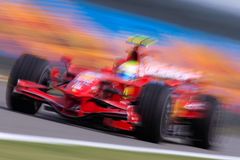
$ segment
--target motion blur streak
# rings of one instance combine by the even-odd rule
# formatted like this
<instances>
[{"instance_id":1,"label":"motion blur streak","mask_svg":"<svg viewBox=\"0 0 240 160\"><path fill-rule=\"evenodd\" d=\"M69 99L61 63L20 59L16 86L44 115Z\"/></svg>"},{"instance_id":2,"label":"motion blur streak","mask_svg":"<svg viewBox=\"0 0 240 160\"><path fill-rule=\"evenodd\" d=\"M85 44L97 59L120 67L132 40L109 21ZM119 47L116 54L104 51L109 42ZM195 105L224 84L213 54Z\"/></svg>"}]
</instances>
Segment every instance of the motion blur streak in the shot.
<instances>
[{"instance_id":1,"label":"motion blur streak","mask_svg":"<svg viewBox=\"0 0 240 160\"><path fill-rule=\"evenodd\" d=\"M109 58L107 50L107 45L98 38L85 31L81 28L76 29L67 19L60 19L55 16L50 16L45 12L34 6L30 3L18 3L2 2L0 10L0 17L1 25L0 29L1 39L0 38L2 52L13 54L19 54L24 51L35 53L43 56L47 56L51 58L55 58L60 55L67 54L71 56L81 56L81 63L88 61L93 61L98 58L102 59L103 61ZM83 24L86 22L82 19Z\"/></svg>"}]
</instances>

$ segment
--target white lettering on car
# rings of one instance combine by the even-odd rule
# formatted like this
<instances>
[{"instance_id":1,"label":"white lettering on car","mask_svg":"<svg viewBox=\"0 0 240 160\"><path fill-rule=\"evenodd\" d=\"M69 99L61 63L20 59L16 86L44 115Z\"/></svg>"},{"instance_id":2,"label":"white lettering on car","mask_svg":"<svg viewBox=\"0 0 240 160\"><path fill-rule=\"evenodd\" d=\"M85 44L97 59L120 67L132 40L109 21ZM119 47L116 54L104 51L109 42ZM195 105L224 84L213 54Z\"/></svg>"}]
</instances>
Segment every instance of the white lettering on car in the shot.
<instances>
[{"instance_id":1,"label":"white lettering on car","mask_svg":"<svg viewBox=\"0 0 240 160\"><path fill-rule=\"evenodd\" d=\"M86 72L80 73L80 74L76 76L76 77L73 81L73 85L71 87L74 89L79 90L84 86L88 85L95 81L95 80L101 76L100 74L93 72L88 71Z\"/></svg>"},{"instance_id":2,"label":"white lettering on car","mask_svg":"<svg viewBox=\"0 0 240 160\"><path fill-rule=\"evenodd\" d=\"M145 62L141 63L139 67L139 76L153 76L161 78L169 78L173 79L182 80L197 79L201 77L202 76L198 73L194 73L186 70L184 70L165 64L161 64L155 61L153 61L150 59L145 59Z\"/></svg>"}]
</instances>

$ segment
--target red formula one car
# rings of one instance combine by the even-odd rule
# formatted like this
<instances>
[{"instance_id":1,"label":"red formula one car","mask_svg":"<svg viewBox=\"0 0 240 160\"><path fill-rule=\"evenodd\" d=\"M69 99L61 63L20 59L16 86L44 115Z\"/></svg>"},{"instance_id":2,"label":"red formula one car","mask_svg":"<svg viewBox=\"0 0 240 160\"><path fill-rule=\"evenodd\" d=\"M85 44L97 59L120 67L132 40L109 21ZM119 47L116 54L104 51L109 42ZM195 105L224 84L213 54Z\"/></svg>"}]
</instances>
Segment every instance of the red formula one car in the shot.
<instances>
[{"instance_id":1,"label":"red formula one car","mask_svg":"<svg viewBox=\"0 0 240 160\"><path fill-rule=\"evenodd\" d=\"M125 61L119 61L112 71L107 70L103 70L73 69L70 63L64 59L66 68L56 66L54 67L46 60L29 54L25 54L18 58L12 69L8 82L6 98L8 107L12 110L29 114L35 114L42 104L47 105L59 114L69 118L82 118L86 117L99 118L103 124L111 128L133 132L136 137L142 140L157 143L170 136L178 136L187 137L196 146L206 148L210 146L213 134L213 130L219 104L218 100L213 96L202 94L198 85L192 82L190 75L179 74L174 70L173 75L165 71L161 71L161 66L149 66L145 64L141 66L140 62L137 56L137 46ZM61 92L61 94L55 94L56 91Z\"/></svg>"}]
</instances>

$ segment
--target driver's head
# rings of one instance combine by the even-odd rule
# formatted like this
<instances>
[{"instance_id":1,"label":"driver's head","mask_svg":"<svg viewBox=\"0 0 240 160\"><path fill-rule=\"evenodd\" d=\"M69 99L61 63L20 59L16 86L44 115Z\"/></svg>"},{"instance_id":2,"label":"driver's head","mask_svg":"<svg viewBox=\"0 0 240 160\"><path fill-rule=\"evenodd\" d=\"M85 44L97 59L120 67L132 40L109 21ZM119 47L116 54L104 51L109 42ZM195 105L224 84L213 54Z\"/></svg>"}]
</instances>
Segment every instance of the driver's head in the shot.
<instances>
[{"instance_id":1,"label":"driver's head","mask_svg":"<svg viewBox=\"0 0 240 160\"><path fill-rule=\"evenodd\" d=\"M133 60L129 60L131 61L128 61L120 65L117 69L117 76L125 80L131 80L136 79L138 74L139 62Z\"/></svg>"}]
</instances>

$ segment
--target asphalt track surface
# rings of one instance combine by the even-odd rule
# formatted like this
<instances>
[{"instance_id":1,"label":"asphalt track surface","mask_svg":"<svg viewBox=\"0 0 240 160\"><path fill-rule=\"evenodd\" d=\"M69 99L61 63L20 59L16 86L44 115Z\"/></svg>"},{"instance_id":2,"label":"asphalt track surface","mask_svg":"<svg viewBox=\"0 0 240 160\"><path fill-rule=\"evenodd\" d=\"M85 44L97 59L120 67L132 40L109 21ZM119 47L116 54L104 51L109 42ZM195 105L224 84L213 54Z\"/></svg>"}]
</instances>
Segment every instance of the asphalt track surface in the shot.
<instances>
[{"instance_id":1,"label":"asphalt track surface","mask_svg":"<svg viewBox=\"0 0 240 160\"><path fill-rule=\"evenodd\" d=\"M138 140L133 137L132 136L108 130L102 126L95 123L84 122L75 121L66 119L58 115L58 114L41 109L35 116L27 115L11 111L7 109L5 102L5 98L6 82L0 82L0 91L1 96L0 105L0 132L12 133L42 136L71 139L87 141L94 142L100 142L112 144L118 144L122 145L142 147L157 148L175 150L180 151L184 151L204 153L220 155L221 154L235 156L240 156L239 150L240 146L240 139L236 137L224 136L221 137L218 146L215 150L208 150L200 149L186 145L175 142L165 142L158 144L150 143Z\"/></svg>"}]
</instances>

